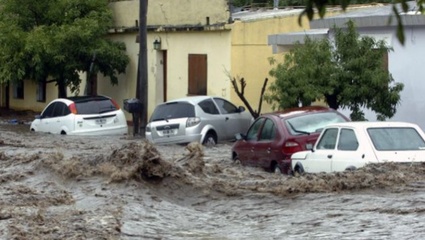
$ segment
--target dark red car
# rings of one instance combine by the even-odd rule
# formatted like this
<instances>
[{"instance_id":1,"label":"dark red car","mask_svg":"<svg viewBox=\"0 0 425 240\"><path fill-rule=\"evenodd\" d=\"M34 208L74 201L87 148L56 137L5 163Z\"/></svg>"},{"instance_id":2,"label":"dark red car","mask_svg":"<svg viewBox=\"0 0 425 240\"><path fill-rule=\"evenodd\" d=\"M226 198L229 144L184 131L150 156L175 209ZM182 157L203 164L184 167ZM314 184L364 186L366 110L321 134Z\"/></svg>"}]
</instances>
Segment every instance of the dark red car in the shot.
<instances>
[{"instance_id":1,"label":"dark red car","mask_svg":"<svg viewBox=\"0 0 425 240\"><path fill-rule=\"evenodd\" d=\"M279 112L263 114L254 121L248 130L246 134L236 134L237 139L232 148L232 159L240 161L242 165L257 167L261 167L272 172L291 174L291 155L296 152L311 149L318 138L323 128L328 124L349 121L349 119L337 111L326 107L313 106L309 107L294 108Z\"/></svg>"}]
</instances>

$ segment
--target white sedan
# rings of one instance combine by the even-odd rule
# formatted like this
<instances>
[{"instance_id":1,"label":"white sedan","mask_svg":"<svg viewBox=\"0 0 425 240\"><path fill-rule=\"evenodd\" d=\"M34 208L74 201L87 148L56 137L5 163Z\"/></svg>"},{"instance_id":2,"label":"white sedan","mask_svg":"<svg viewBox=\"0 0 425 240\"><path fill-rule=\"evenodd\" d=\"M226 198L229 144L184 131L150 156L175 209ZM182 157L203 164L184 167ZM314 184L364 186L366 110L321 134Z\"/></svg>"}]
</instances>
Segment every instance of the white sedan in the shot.
<instances>
[{"instance_id":1,"label":"white sedan","mask_svg":"<svg viewBox=\"0 0 425 240\"><path fill-rule=\"evenodd\" d=\"M425 162L425 133L415 124L403 122L348 122L346 123L331 124L324 128L315 145L310 151L304 151L293 154L291 158L291 165L293 173L304 173L333 172L349 170L354 170L364 166L369 163L400 162L408 163Z\"/></svg>"}]
</instances>

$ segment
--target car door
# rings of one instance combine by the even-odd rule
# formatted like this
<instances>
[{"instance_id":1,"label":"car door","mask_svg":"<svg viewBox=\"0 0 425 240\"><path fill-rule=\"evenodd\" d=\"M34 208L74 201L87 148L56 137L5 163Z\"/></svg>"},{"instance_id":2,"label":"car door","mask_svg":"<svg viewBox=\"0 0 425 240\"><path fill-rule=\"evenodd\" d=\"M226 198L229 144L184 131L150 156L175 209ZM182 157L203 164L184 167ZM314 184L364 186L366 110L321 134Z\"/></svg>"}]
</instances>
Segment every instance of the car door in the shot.
<instances>
[{"instance_id":1,"label":"car door","mask_svg":"<svg viewBox=\"0 0 425 240\"><path fill-rule=\"evenodd\" d=\"M325 129L318 141L317 145L315 147L313 152L309 153L306 159L302 161L302 164L305 172L310 172L314 173L321 172L331 172L332 170L331 163L332 165L332 158L335 153L336 146L338 134L339 129L335 127L336 128L329 128Z\"/></svg>"},{"instance_id":2,"label":"car door","mask_svg":"<svg viewBox=\"0 0 425 240\"><path fill-rule=\"evenodd\" d=\"M331 164L331 171L343 171L347 169L352 167L357 168L363 167L366 163L365 157L365 153L359 143L358 137L356 135L354 129L345 128L341 128L339 134L338 140L337 147L334 153L330 154Z\"/></svg>"},{"instance_id":3,"label":"car door","mask_svg":"<svg viewBox=\"0 0 425 240\"><path fill-rule=\"evenodd\" d=\"M276 124L270 119L266 118L262 127L258 135L258 140L255 146L255 150L254 154L256 155L257 166L260 166L264 168L268 168L271 167L271 162L274 160L280 160L278 156L279 154L274 147L274 140L276 136ZM282 151L279 148L278 151Z\"/></svg>"},{"instance_id":4,"label":"car door","mask_svg":"<svg viewBox=\"0 0 425 240\"><path fill-rule=\"evenodd\" d=\"M40 119L39 123L37 127L39 132L52 132L52 128L54 125L54 121L53 117L54 109L57 103L58 102L53 102L45 108L40 117Z\"/></svg>"},{"instance_id":5,"label":"car door","mask_svg":"<svg viewBox=\"0 0 425 240\"><path fill-rule=\"evenodd\" d=\"M214 98L214 100L221 114L223 120L225 131L226 140L227 139L234 139L235 134L238 133L244 132L249 124L249 119L245 118L235 105L224 99L218 98Z\"/></svg>"},{"instance_id":6,"label":"car door","mask_svg":"<svg viewBox=\"0 0 425 240\"><path fill-rule=\"evenodd\" d=\"M257 149L258 140L258 136L261 130L261 128L266 118L260 117L253 123L247 132L247 133L244 139L237 142L237 151L239 159L242 163L242 164L252 166L256 166L258 162L256 153Z\"/></svg>"},{"instance_id":7,"label":"car door","mask_svg":"<svg viewBox=\"0 0 425 240\"><path fill-rule=\"evenodd\" d=\"M69 111L65 103L59 102L54 102L46 108L46 109L42 114L40 122L40 131L45 132L47 132L55 134L61 133L63 125L67 123L66 122L65 120L66 116Z\"/></svg>"},{"instance_id":8,"label":"car door","mask_svg":"<svg viewBox=\"0 0 425 240\"><path fill-rule=\"evenodd\" d=\"M53 113L52 124L51 122L52 130L56 133L61 133L63 130L66 134L67 133L71 131L74 130L74 122L71 118L70 120L68 114L69 116L70 112L69 109L65 103L61 102L56 102L55 109L54 107Z\"/></svg>"},{"instance_id":9,"label":"car door","mask_svg":"<svg viewBox=\"0 0 425 240\"><path fill-rule=\"evenodd\" d=\"M225 117L221 114L215 102L211 99L206 99L198 104L202 111L208 115L203 119L204 124L209 124L213 126L217 133L218 142L219 141L229 139L229 138L226 126L226 121ZM234 134L233 137L234 139Z\"/></svg>"}]
</instances>

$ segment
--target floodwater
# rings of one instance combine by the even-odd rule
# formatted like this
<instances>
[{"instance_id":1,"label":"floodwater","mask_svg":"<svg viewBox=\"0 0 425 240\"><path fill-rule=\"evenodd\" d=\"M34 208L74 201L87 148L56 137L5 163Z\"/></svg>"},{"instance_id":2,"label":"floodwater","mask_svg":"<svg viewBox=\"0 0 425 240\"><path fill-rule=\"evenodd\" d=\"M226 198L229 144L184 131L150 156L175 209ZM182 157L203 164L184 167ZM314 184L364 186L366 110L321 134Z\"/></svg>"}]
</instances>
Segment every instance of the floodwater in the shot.
<instances>
[{"instance_id":1,"label":"floodwater","mask_svg":"<svg viewBox=\"0 0 425 240\"><path fill-rule=\"evenodd\" d=\"M113 137L81 137L31 133L27 124L14 124L0 119L0 239L425 239L425 164L412 166L388 164L368 166L355 172L327 174L313 174L294 177L269 173L261 169L246 167L233 163L230 157L231 143L220 144L214 147L206 147L193 143L187 146L176 145L156 146L137 138L129 136Z\"/></svg>"}]
</instances>

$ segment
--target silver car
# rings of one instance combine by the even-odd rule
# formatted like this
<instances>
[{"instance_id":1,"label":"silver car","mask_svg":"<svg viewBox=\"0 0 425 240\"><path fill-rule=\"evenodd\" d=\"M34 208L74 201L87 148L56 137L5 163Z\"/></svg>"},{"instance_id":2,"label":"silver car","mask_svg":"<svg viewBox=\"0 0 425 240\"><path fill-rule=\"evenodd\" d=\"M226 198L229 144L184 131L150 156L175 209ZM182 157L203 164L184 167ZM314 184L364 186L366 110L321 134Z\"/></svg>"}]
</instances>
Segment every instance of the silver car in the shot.
<instances>
[{"instance_id":1,"label":"silver car","mask_svg":"<svg viewBox=\"0 0 425 240\"><path fill-rule=\"evenodd\" d=\"M153 143L164 144L170 144L175 143L182 144L192 142L199 142L206 145L213 145L220 141L233 140L236 133L246 132L253 120L251 114L245 110L243 106L238 107L223 98L207 96L194 96L171 101L158 105L155 109L146 127L146 138Z\"/></svg>"}]
</instances>

